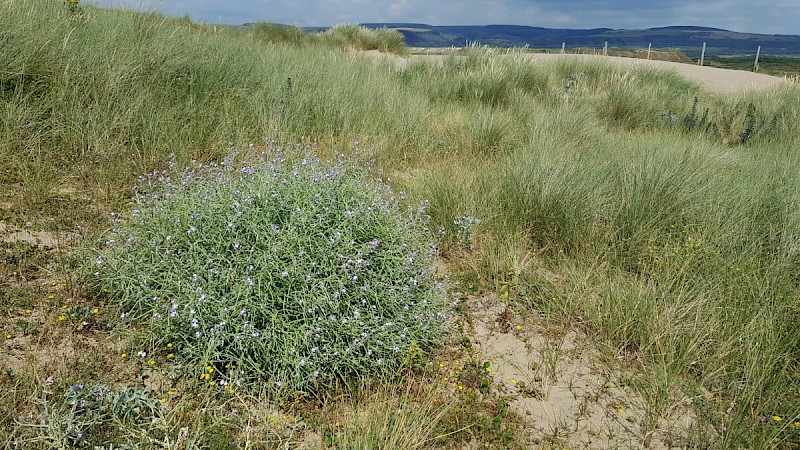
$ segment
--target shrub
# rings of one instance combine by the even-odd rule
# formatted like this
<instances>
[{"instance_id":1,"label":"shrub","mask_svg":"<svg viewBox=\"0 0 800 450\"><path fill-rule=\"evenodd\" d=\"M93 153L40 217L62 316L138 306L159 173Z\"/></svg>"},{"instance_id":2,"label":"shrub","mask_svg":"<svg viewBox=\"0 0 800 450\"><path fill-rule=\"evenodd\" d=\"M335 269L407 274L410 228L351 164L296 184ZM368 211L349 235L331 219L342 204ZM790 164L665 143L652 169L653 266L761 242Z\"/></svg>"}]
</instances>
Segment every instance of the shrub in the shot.
<instances>
[{"instance_id":1,"label":"shrub","mask_svg":"<svg viewBox=\"0 0 800 450\"><path fill-rule=\"evenodd\" d=\"M366 171L344 157L337 163L325 163L311 156L291 166L279 153L265 153L257 164L235 168L233 156L227 156L221 164L195 164L180 173L173 168L142 177L131 215L121 218L97 260L94 276L99 290L122 309L125 320L144 323L154 350L170 344L170 361L209 382L233 390L231 383L268 380L280 392L318 392L342 383L349 385L365 378L393 375L408 355L434 342L444 317L440 283L436 282L430 266L434 248L424 242L424 208L404 210L386 185L366 181Z\"/></svg>"}]
</instances>

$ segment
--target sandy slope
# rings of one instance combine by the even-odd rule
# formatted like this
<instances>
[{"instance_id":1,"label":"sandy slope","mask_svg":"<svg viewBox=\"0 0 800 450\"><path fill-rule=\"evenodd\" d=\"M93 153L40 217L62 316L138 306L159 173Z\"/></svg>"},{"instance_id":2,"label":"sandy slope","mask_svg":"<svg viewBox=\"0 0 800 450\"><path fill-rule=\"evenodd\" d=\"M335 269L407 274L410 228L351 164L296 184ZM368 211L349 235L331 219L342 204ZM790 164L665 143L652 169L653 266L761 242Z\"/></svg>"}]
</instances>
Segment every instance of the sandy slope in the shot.
<instances>
[{"instance_id":1,"label":"sandy slope","mask_svg":"<svg viewBox=\"0 0 800 450\"><path fill-rule=\"evenodd\" d=\"M606 57L595 55L530 54L532 60L553 60L561 58L577 58L587 61L606 61L623 66L631 66L650 67L668 71L673 71L684 77L701 85L710 90L718 92L730 92L751 89L762 89L774 87L784 83L784 79L768 75L744 71L724 69L682 63L619 57Z\"/></svg>"},{"instance_id":2,"label":"sandy slope","mask_svg":"<svg viewBox=\"0 0 800 450\"><path fill-rule=\"evenodd\" d=\"M596 55L564 54L529 54L531 61L552 61L560 59L577 59L588 62L597 61L602 61L623 66L631 66L650 67L667 71L672 71L692 81L696 82L711 91L722 93L753 89L765 89L779 86L787 81L781 78L768 75L744 71L724 69L673 62L617 57L608 57ZM416 61L441 61L444 57L440 55L414 55L408 58L403 58L393 55L383 54L376 51L372 51L363 53L376 58L392 60L398 69L403 69L410 63Z\"/></svg>"}]
</instances>

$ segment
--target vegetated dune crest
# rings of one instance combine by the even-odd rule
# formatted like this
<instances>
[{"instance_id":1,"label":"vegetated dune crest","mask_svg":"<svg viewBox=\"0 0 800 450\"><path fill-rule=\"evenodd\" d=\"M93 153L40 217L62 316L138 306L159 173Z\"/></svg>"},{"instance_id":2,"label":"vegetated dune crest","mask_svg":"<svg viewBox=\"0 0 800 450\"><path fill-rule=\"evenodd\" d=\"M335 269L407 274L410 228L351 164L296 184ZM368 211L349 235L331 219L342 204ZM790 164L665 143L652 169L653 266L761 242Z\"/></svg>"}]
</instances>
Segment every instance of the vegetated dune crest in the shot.
<instances>
[{"instance_id":1,"label":"vegetated dune crest","mask_svg":"<svg viewBox=\"0 0 800 450\"><path fill-rule=\"evenodd\" d=\"M711 91L721 93L727 93L752 89L766 89L776 87L788 82L785 79L769 75L745 71L725 69L674 62L621 57L577 54L532 54L527 55L533 61L555 61L561 59L577 59L588 62L605 62L622 66L631 66L648 67L666 71L672 71L687 79L697 83ZM414 55L408 58L372 51L362 52L372 57L386 59L393 61L398 69L403 69L410 63L416 61L443 61L444 55Z\"/></svg>"}]
</instances>

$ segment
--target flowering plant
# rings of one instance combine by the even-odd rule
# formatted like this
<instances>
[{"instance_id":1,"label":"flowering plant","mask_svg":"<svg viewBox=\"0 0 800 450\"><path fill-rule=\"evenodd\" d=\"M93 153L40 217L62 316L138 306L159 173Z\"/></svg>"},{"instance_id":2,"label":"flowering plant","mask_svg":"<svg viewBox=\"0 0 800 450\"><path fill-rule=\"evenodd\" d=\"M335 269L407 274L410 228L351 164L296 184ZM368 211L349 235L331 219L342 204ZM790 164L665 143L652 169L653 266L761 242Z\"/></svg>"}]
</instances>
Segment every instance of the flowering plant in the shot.
<instances>
[{"instance_id":1,"label":"flowering plant","mask_svg":"<svg viewBox=\"0 0 800 450\"><path fill-rule=\"evenodd\" d=\"M234 152L219 164L194 164L180 172L175 165L140 178L134 209L127 216L115 218L115 227L92 265L96 289L121 308L123 320L144 324L151 333L152 350L170 342L170 364L181 364L214 385L227 386L266 380L278 391L313 391L374 376L388 376L396 372L408 349L433 343L441 331L443 290L430 269L434 248L424 240L424 208L403 208L386 185L367 181L365 169L343 158L331 164L312 156L290 165L276 146L255 165L237 166Z\"/></svg>"}]
</instances>

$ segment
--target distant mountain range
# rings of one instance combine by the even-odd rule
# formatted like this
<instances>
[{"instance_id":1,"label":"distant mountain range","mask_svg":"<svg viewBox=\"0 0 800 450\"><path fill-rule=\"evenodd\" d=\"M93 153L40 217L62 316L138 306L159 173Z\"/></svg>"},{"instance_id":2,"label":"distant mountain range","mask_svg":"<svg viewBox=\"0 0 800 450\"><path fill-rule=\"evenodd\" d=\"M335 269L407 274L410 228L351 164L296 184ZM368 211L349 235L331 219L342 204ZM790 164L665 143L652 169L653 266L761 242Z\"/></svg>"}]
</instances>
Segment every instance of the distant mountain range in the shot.
<instances>
[{"instance_id":1,"label":"distant mountain range","mask_svg":"<svg viewBox=\"0 0 800 450\"><path fill-rule=\"evenodd\" d=\"M404 35L407 45L411 47L460 47L472 42L497 47L515 47L528 46L532 48L549 49L561 48L563 42L569 48L602 48L606 41L610 47L627 49L638 48L647 48L649 44L658 49L679 49L690 56L699 55L704 41L707 45L707 55L727 55L754 54L758 46L762 46L762 54L800 56L800 35L778 35L743 33L714 28L689 26L674 26L636 30L600 28L596 29L556 29L511 25L464 26L437 26L409 23L364 23L360 25L370 28L394 28ZM310 31L320 31L326 28L306 28Z\"/></svg>"}]
</instances>

